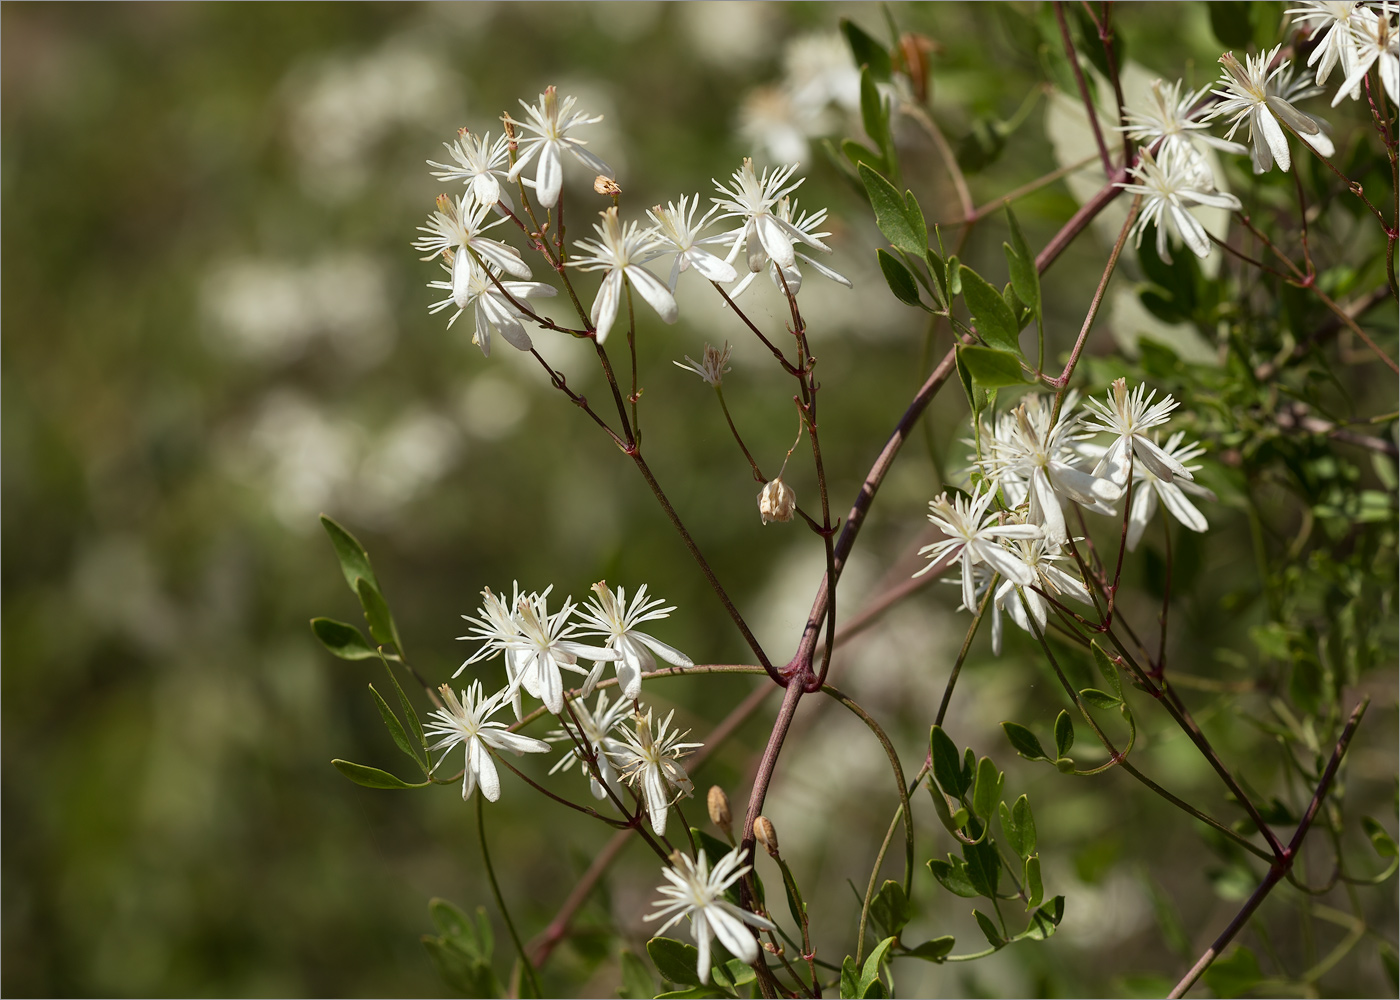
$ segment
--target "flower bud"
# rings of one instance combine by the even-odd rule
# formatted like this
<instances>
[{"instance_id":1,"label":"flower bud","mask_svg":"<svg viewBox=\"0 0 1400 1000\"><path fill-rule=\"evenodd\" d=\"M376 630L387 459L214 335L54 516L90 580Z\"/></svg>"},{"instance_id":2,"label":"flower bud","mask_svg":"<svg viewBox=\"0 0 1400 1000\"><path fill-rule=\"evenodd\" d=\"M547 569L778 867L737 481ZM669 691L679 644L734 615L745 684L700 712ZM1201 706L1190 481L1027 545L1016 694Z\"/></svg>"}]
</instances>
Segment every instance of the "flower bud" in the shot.
<instances>
[{"instance_id":1,"label":"flower bud","mask_svg":"<svg viewBox=\"0 0 1400 1000\"><path fill-rule=\"evenodd\" d=\"M776 859L779 855L779 844L774 826L767 817L761 815L754 821L753 828L754 837L766 849L770 856Z\"/></svg>"},{"instance_id":2,"label":"flower bud","mask_svg":"<svg viewBox=\"0 0 1400 1000\"><path fill-rule=\"evenodd\" d=\"M780 477L769 481L759 493L758 504L763 525L770 521L787 522L792 520L796 502L795 490L785 484Z\"/></svg>"},{"instance_id":3,"label":"flower bud","mask_svg":"<svg viewBox=\"0 0 1400 1000\"><path fill-rule=\"evenodd\" d=\"M707 800L707 805L710 818L717 827L726 833L730 833L732 828L732 815L729 801L726 794L720 786L716 785L709 789Z\"/></svg>"},{"instance_id":4,"label":"flower bud","mask_svg":"<svg viewBox=\"0 0 1400 1000\"><path fill-rule=\"evenodd\" d=\"M602 174L596 176L593 187L596 193L600 195L611 196L615 197L620 194L621 188L614 179L610 178Z\"/></svg>"}]
</instances>

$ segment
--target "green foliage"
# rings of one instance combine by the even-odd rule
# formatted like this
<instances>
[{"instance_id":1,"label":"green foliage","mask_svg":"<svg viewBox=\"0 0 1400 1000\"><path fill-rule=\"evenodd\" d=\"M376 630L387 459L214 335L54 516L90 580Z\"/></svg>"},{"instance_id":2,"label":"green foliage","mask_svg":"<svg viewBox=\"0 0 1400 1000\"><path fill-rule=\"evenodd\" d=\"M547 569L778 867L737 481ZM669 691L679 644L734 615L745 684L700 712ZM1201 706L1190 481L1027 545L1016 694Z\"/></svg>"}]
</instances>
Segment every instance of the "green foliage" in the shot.
<instances>
[{"instance_id":1,"label":"green foliage","mask_svg":"<svg viewBox=\"0 0 1400 1000\"><path fill-rule=\"evenodd\" d=\"M1019 343L1020 324L1000 293L981 276L963 264L960 271L963 295L972 314L977 333L989 347L1019 357L1021 353Z\"/></svg>"},{"instance_id":2,"label":"green foliage","mask_svg":"<svg viewBox=\"0 0 1400 1000\"><path fill-rule=\"evenodd\" d=\"M478 907L474 921L451 902L435 897L429 904L431 914L439 935L422 935L422 941L436 970L444 982L456 992L469 997L500 997L504 992L491 967L494 938L484 908Z\"/></svg>"},{"instance_id":3,"label":"green foliage","mask_svg":"<svg viewBox=\"0 0 1400 1000\"><path fill-rule=\"evenodd\" d=\"M388 790L424 787L432 782L411 783L406 782L387 772L367 765L363 765L340 759L335 759L331 762L341 773L355 783L367 788Z\"/></svg>"}]
</instances>

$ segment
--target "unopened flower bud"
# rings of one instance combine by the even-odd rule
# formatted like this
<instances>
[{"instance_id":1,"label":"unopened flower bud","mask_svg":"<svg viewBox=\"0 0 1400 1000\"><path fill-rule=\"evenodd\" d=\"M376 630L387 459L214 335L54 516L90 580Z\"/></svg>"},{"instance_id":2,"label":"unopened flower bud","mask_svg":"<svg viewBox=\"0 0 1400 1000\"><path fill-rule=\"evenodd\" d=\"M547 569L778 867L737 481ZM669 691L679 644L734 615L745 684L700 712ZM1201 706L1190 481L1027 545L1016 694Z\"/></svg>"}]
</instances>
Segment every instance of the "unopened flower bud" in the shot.
<instances>
[{"instance_id":1,"label":"unopened flower bud","mask_svg":"<svg viewBox=\"0 0 1400 1000\"><path fill-rule=\"evenodd\" d=\"M774 826L767 817L760 815L754 822L753 827L754 837L766 849L770 856L776 859L779 855L779 844Z\"/></svg>"},{"instance_id":2,"label":"unopened flower bud","mask_svg":"<svg viewBox=\"0 0 1400 1000\"><path fill-rule=\"evenodd\" d=\"M770 521L787 522L792 520L796 504L796 492L779 478L775 478L767 483L759 493L758 503L763 525Z\"/></svg>"},{"instance_id":3,"label":"unopened flower bud","mask_svg":"<svg viewBox=\"0 0 1400 1000\"><path fill-rule=\"evenodd\" d=\"M716 785L709 789L707 800L708 812L712 821L718 828L727 833L731 833L732 823L732 817L730 805L727 795L720 786Z\"/></svg>"},{"instance_id":4,"label":"unopened flower bud","mask_svg":"<svg viewBox=\"0 0 1400 1000\"><path fill-rule=\"evenodd\" d=\"M610 178L602 174L596 176L593 187L596 193L600 195L611 196L616 196L620 194L621 188L614 179Z\"/></svg>"}]
</instances>

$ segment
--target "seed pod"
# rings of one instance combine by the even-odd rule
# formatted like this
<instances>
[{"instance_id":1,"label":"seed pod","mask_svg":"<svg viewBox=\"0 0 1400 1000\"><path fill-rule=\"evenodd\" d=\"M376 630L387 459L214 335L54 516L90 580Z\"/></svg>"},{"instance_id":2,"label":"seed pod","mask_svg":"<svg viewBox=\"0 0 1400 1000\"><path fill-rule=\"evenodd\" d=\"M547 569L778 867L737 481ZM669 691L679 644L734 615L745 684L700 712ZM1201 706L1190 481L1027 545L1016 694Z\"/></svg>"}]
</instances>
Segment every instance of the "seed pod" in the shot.
<instances>
[{"instance_id":1,"label":"seed pod","mask_svg":"<svg viewBox=\"0 0 1400 1000\"><path fill-rule=\"evenodd\" d=\"M707 797L707 805L710 818L717 827L728 834L732 832L732 815L729 801L726 794L720 786L716 785L710 788Z\"/></svg>"},{"instance_id":2,"label":"seed pod","mask_svg":"<svg viewBox=\"0 0 1400 1000\"><path fill-rule=\"evenodd\" d=\"M795 491L779 478L775 478L767 483L759 493L758 504L763 525L770 521L787 522L792 520L797 501Z\"/></svg>"},{"instance_id":3,"label":"seed pod","mask_svg":"<svg viewBox=\"0 0 1400 1000\"><path fill-rule=\"evenodd\" d=\"M605 175L600 174L595 177L594 189L597 194L609 196L616 196L620 194L621 189L614 179L610 178Z\"/></svg>"},{"instance_id":4,"label":"seed pod","mask_svg":"<svg viewBox=\"0 0 1400 1000\"><path fill-rule=\"evenodd\" d=\"M767 817L761 815L754 821L753 828L755 839L766 849L770 856L776 859L779 855L779 844L774 826Z\"/></svg>"}]
</instances>

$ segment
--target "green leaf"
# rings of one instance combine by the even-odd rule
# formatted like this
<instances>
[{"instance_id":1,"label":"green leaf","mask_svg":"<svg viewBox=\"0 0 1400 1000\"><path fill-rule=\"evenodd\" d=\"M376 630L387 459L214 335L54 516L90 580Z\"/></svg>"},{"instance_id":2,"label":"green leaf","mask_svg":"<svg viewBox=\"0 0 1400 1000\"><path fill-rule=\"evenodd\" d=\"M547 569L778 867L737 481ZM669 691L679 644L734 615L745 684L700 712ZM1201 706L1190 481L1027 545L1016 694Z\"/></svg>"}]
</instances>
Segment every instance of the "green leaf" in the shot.
<instances>
[{"instance_id":1,"label":"green leaf","mask_svg":"<svg viewBox=\"0 0 1400 1000\"><path fill-rule=\"evenodd\" d=\"M1378 821L1368 816L1362 818L1362 825L1376 852L1382 857L1397 857L1397 845L1395 841Z\"/></svg>"},{"instance_id":2,"label":"green leaf","mask_svg":"<svg viewBox=\"0 0 1400 1000\"><path fill-rule=\"evenodd\" d=\"M617 996L633 1000L649 1000L658 993L657 986L644 962L628 949L623 949L619 956L621 971L621 986Z\"/></svg>"},{"instance_id":3,"label":"green leaf","mask_svg":"<svg viewBox=\"0 0 1400 1000\"><path fill-rule=\"evenodd\" d=\"M1101 674L1109 684L1113 692L1121 701L1122 693L1121 677L1112 657L1106 652L1096 638L1091 644L1094 660Z\"/></svg>"},{"instance_id":4,"label":"green leaf","mask_svg":"<svg viewBox=\"0 0 1400 1000\"><path fill-rule=\"evenodd\" d=\"M956 835L967 822L968 816L967 810L959 807L955 812L949 809L947 798L939 789L932 779L927 785L940 821L949 832Z\"/></svg>"},{"instance_id":5,"label":"green leaf","mask_svg":"<svg viewBox=\"0 0 1400 1000\"><path fill-rule=\"evenodd\" d=\"M947 257L947 270L948 292L950 299L962 294L962 281L961 277L963 268L957 254Z\"/></svg>"},{"instance_id":6,"label":"green leaf","mask_svg":"<svg viewBox=\"0 0 1400 1000\"><path fill-rule=\"evenodd\" d=\"M1000 859L993 838L989 835L982 839L980 843L963 845L962 851L966 864L967 879L980 895L995 899L998 887L1001 868Z\"/></svg>"},{"instance_id":7,"label":"green leaf","mask_svg":"<svg viewBox=\"0 0 1400 1000\"><path fill-rule=\"evenodd\" d=\"M1079 692L1082 699L1092 706L1101 709L1112 709L1122 704L1121 699L1101 690L1094 688L1085 688Z\"/></svg>"},{"instance_id":8,"label":"green leaf","mask_svg":"<svg viewBox=\"0 0 1400 1000\"><path fill-rule=\"evenodd\" d=\"M1246 0L1211 0L1207 4L1212 30L1219 41L1229 48L1248 48L1253 36L1252 13L1253 3Z\"/></svg>"},{"instance_id":9,"label":"green leaf","mask_svg":"<svg viewBox=\"0 0 1400 1000\"><path fill-rule=\"evenodd\" d=\"M1035 823L1030 805L1027 796L1023 794L1016 802L1012 811L1013 819L1022 839L1016 847L1019 855L1023 857L1035 852L1037 841L1037 835Z\"/></svg>"},{"instance_id":10,"label":"green leaf","mask_svg":"<svg viewBox=\"0 0 1400 1000\"><path fill-rule=\"evenodd\" d=\"M1014 316L999 291L978 274L965 265L960 265L960 273L963 294L976 325L978 333L988 346L1020 356L1019 327Z\"/></svg>"},{"instance_id":11,"label":"green leaf","mask_svg":"<svg viewBox=\"0 0 1400 1000\"><path fill-rule=\"evenodd\" d=\"M1016 752L1024 758L1033 761L1050 759L1043 749L1038 739L1030 729L1010 721L1001 723L1003 729Z\"/></svg>"},{"instance_id":12,"label":"green leaf","mask_svg":"<svg viewBox=\"0 0 1400 1000\"><path fill-rule=\"evenodd\" d=\"M858 981L859 996L866 997L879 994L871 994L871 987L878 982L879 968L889 950L895 941L895 937L887 937L877 945L866 959Z\"/></svg>"},{"instance_id":13,"label":"green leaf","mask_svg":"<svg viewBox=\"0 0 1400 1000\"><path fill-rule=\"evenodd\" d=\"M934 777L944 792L954 799L960 799L970 785L970 781L965 781L959 762L959 756L955 746L941 726L935 726L931 728L930 743L930 752Z\"/></svg>"},{"instance_id":14,"label":"green leaf","mask_svg":"<svg viewBox=\"0 0 1400 1000\"><path fill-rule=\"evenodd\" d=\"M996 949L1004 947L1007 942L1001 935L995 923L986 915L979 910L973 909L974 916L980 928L991 946Z\"/></svg>"},{"instance_id":15,"label":"green leaf","mask_svg":"<svg viewBox=\"0 0 1400 1000\"><path fill-rule=\"evenodd\" d=\"M912 908L901 884L893 880L886 880L870 905L870 915L887 936L897 937L913 916Z\"/></svg>"},{"instance_id":16,"label":"green leaf","mask_svg":"<svg viewBox=\"0 0 1400 1000\"><path fill-rule=\"evenodd\" d=\"M1263 977L1257 958L1249 948L1239 945L1228 955L1215 961L1204 973L1206 984L1217 996L1229 1000L1243 995L1262 981Z\"/></svg>"},{"instance_id":17,"label":"green leaf","mask_svg":"<svg viewBox=\"0 0 1400 1000\"><path fill-rule=\"evenodd\" d=\"M974 813L985 820L990 820L995 814L1001 798L1004 781L1004 774L998 770L990 758L983 756L978 763L973 791L972 804Z\"/></svg>"},{"instance_id":18,"label":"green leaf","mask_svg":"<svg viewBox=\"0 0 1400 1000\"><path fill-rule=\"evenodd\" d=\"M1073 722L1067 711L1062 710L1057 717L1054 729L1057 758L1065 758L1074 744L1075 736Z\"/></svg>"},{"instance_id":19,"label":"green leaf","mask_svg":"<svg viewBox=\"0 0 1400 1000\"><path fill-rule=\"evenodd\" d=\"M849 19L843 17L840 22L841 29L851 50L854 62L858 66L868 66L874 79L879 82L886 82L891 78L892 64L888 50L878 41Z\"/></svg>"},{"instance_id":20,"label":"green leaf","mask_svg":"<svg viewBox=\"0 0 1400 1000\"><path fill-rule=\"evenodd\" d=\"M952 294L948 288L948 278L947 265L942 257L930 246L926 252L925 257L944 305L948 302Z\"/></svg>"},{"instance_id":21,"label":"green leaf","mask_svg":"<svg viewBox=\"0 0 1400 1000\"><path fill-rule=\"evenodd\" d=\"M933 939L908 950L905 954L910 957L914 957L933 962L941 963L952 950L955 943L955 937L945 935Z\"/></svg>"},{"instance_id":22,"label":"green leaf","mask_svg":"<svg viewBox=\"0 0 1400 1000\"><path fill-rule=\"evenodd\" d=\"M386 603L377 587L364 577L357 580L357 590L368 625L372 639L381 646L391 646L396 653L401 651L396 626Z\"/></svg>"},{"instance_id":23,"label":"green leaf","mask_svg":"<svg viewBox=\"0 0 1400 1000\"><path fill-rule=\"evenodd\" d=\"M659 936L651 939L647 944L648 954L665 980L682 985L698 986L701 982L697 969L699 957L698 950L693 946L674 939Z\"/></svg>"},{"instance_id":24,"label":"green leaf","mask_svg":"<svg viewBox=\"0 0 1400 1000\"><path fill-rule=\"evenodd\" d=\"M352 591L357 590L357 580L361 578L366 579L377 588L378 584L370 564L368 555L356 538L337 522L328 516L323 514L320 519L322 524L329 536L336 552L345 578Z\"/></svg>"},{"instance_id":25,"label":"green leaf","mask_svg":"<svg viewBox=\"0 0 1400 1000\"><path fill-rule=\"evenodd\" d=\"M1025 931L1015 937L1016 941L1024 940L1037 941L1046 939L1054 934L1063 917L1064 896L1056 896L1048 903L1036 910L1032 916Z\"/></svg>"},{"instance_id":26,"label":"green leaf","mask_svg":"<svg viewBox=\"0 0 1400 1000\"><path fill-rule=\"evenodd\" d=\"M422 941L436 970L443 981L455 992L464 996L490 998L501 996L502 990L489 964L465 953L444 939L423 934Z\"/></svg>"},{"instance_id":27,"label":"green leaf","mask_svg":"<svg viewBox=\"0 0 1400 1000\"><path fill-rule=\"evenodd\" d=\"M731 997L732 995L711 985L695 985L685 989L657 994L657 1000L712 1000L712 998L722 998Z\"/></svg>"},{"instance_id":28,"label":"green leaf","mask_svg":"<svg viewBox=\"0 0 1400 1000\"><path fill-rule=\"evenodd\" d=\"M972 883L968 876L965 861L950 854L947 860L933 859L926 863L934 876L945 889L963 898L973 898L979 895L979 891Z\"/></svg>"},{"instance_id":29,"label":"green leaf","mask_svg":"<svg viewBox=\"0 0 1400 1000\"><path fill-rule=\"evenodd\" d=\"M757 975L752 968L741 960L736 958L730 958L721 963L716 963L712 968L712 975L717 983L722 983L726 988L735 989L756 981Z\"/></svg>"},{"instance_id":30,"label":"green leaf","mask_svg":"<svg viewBox=\"0 0 1400 1000\"><path fill-rule=\"evenodd\" d=\"M906 189L904 197L906 209L906 218L922 248L917 256L926 257L931 253L928 243L928 235L927 226L923 212L912 190Z\"/></svg>"},{"instance_id":31,"label":"green leaf","mask_svg":"<svg viewBox=\"0 0 1400 1000\"><path fill-rule=\"evenodd\" d=\"M1028 380L1023 370L1019 356L1004 350L971 345L958 345L956 350L959 361L967 370L975 386L984 389L992 389L1009 386L1026 384Z\"/></svg>"},{"instance_id":32,"label":"green leaf","mask_svg":"<svg viewBox=\"0 0 1400 1000\"><path fill-rule=\"evenodd\" d=\"M460 938L470 942L472 949L476 951L475 933L470 919L459 907L447 900L435 896L429 903L430 915L440 934L446 937Z\"/></svg>"},{"instance_id":33,"label":"green leaf","mask_svg":"<svg viewBox=\"0 0 1400 1000\"><path fill-rule=\"evenodd\" d=\"M877 252L878 264L894 296L906 304L926 308L921 301L915 279L906 266L882 247Z\"/></svg>"},{"instance_id":34,"label":"green leaf","mask_svg":"<svg viewBox=\"0 0 1400 1000\"><path fill-rule=\"evenodd\" d=\"M955 352L955 365L959 380L969 404L970 410L975 418L986 405L986 394L983 390L974 388L972 377L960 352Z\"/></svg>"},{"instance_id":35,"label":"green leaf","mask_svg":"<svg viewBox=\"0 0 1400 1000\"><path fill-rule=\"evenodd\" d=\"M323 617L310 619L310 624L314 634L327 650L337 657L348 660L377 659L380 653L370 644L356 626Z\"/></svg>"},{"instance_id":36,"label":"green leaf","mask_svg":"<svg viewBox=\"0 0 1400 1000\"><path fill-rule=\"evenodd\" d=\"M1027 910L1040 905L1043 899L1043 888L1040 859L1035 853L1025 859L1024 870L1024 885L1027 895Z\"/></svg>"},{"instance_id":37,"label":"green leaf","mask_svg":"<svg viewBox=\"0 0 1400 1000\"><path fill-rule=\"evenodd\" d=\"M369 687L381 716L395 743L403 753L413 758L415 762L423 766L418 754L418 749L409 740L402 725L387 703L371 683Z\"/></svg>"},{"instance_id":38,"label":"green leaf","mask_svg":"<svg viewBox=\"0 0 1400 1000\"><path fill-rule=\"evenodd\" d=\"M893 184L867 165L861 164L858 170L871 201L878 227L891 245L913 256L924 257L927 251L927 241L920 242L915 223L909 218L905 200Z\"/></svg>"},{"instance_id":39,"label":"green leaf","mask_svg":"<svg viewBox=\"0 0 1400 1000\"><path fill-rule=\"evenodd\" d=\"M417 712L408 699L394 674L391 666L386 659L385 664L386 671L397 695L401 709L408 723L417 745L423 752L423 762L427 760L427 747L421 722Z\"/></svg>"},{"instance_id":40,"label":"green leaf","mask_svg":"<svg viewBox=\"0 0 1400 1000\"><path fill-rule=\"evenodd\" d=\"M840 982L840 997L844 1000L855 1000L860 997L859 983L860 971L857 967L853 958L848 955L844 959L842 964Z\"/></svg>"},{"instance_id":41,"label":"green leaf","mask_svg":"<svg viewBox=\"0 0 1400 1000\"><path fill-rule=\"evenodd\" d=\"M890 129L890 106L884 97L880 93L868 68L861 71L859 95L862 125L866 133L882 152L887 167L894 169L893 139Z\"/></svg>"},{"instance_id":42,"label":"green leaf","mask_svg":"<svg viewBox=\"0 0 1400 1000\"><path fill-rule=\"evenodd\" d=\"M1040 282L1034 255L1026 243L1009 202L1006 211L1011 233L1011 243L1002 245L1007 259L1011 284L1018 298L1031 309L1033 316L1040 316L1041 304Z\"/></svg>"},{"instance_id":43,"label":"green leaf","mask_svg":"<svg viewBox=\"0 0 1400 1000\"><path fill-rule=\"evenodd\" d=\"M881 154L871 150L863 144L851 139L844 139L841 144L841 151L851 163L854 168L863 163L882 173L889 168Z\"/></svg>"},{"instance_id":44,"label":"green leaf","mask_svg":"<svg viewBox=\"0 0 1400 1000\"><path fill-rule=\"evenodd\" d=\"M377 789L401 789L425 787L432 782L408 783L383 770L335 758L332 763L341 773L354 782L365 787Z\"/></svg>"}]
</instances>

